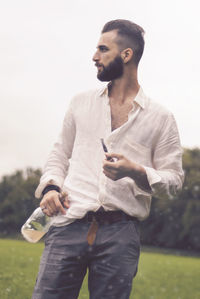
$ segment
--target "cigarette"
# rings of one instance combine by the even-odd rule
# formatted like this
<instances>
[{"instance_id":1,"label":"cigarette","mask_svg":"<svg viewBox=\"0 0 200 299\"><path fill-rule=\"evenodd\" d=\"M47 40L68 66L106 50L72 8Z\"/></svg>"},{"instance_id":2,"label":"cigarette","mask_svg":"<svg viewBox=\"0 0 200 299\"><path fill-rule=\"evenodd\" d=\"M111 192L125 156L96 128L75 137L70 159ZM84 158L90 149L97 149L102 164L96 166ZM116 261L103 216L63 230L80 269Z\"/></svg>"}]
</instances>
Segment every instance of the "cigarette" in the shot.
<instances>
[{"instance_id":1,"label":"cigarette","mask_svg":"<svg viewBox=\"0 0 200 299\"><path fill-rule=\"evenodd\" d=\"M108 153L108 151L107 147L104 142L104 139L103 138L99 139L101 140L101 142L103 149L105 153ZM111 157L106 157L107 160L111 162L114 162L114 159Z\"/></svg>"},{"instance_id":2,"label":"cigarette","mask_svg":"<svg viewBox=\"0 0 200 299\"><path fill-rule=\"evenodd\" d=\"M104 152L108 152L108 150L104 142L104 139L102 138L100 139L101 141Z\"/></svg>"}]
</instances>

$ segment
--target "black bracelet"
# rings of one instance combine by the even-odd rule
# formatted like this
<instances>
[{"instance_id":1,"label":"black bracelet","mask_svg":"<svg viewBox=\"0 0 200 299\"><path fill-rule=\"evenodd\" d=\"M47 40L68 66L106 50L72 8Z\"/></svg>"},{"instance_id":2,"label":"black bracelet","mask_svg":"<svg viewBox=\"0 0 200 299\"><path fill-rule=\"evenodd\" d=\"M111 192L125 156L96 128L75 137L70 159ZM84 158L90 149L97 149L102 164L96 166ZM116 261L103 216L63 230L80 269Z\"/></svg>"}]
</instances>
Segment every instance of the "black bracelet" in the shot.
<instances>
[{"instance_id":1,"label":"black bracelet","mask_svg":"<svg viewBox=\"0 0 200 299\"><path fill-rule=\"evenodd\" d=\"M60 192L60 188L58 186L54 185L47 185L42 192L43 197L47 192L48 192L52 190L54 190L58 192Z\"/></svg>"}]
</instances>

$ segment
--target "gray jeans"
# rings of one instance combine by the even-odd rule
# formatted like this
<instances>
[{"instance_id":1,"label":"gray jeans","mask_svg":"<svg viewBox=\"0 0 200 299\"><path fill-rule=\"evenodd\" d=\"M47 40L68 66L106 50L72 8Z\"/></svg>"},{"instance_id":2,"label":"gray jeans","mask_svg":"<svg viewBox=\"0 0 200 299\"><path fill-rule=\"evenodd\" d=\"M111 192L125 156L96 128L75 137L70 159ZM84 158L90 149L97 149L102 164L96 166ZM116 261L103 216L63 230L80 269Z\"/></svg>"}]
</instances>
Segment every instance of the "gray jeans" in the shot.
<instances>
[{"instance_id":1,"label":"gray jeans","mask_svg":"<svg viewBox=\"0 0 200 299\"><path fill-rule=\"evenodd\" d=\"M39 272L36 283L32 299L77 299L85 275L88 268L88 286L90 295L90 299L128 299L131 291L133 278L136 275L140 251L140 243L138 222L130 220L117 222L110 224L101 224L98 229L96 239L92 246L88 245L86 238L90 223L82 223L80 219L69 225L61 227L51 227L45 238L45 248L41 259Z\"/></svg>"}]
</instances>

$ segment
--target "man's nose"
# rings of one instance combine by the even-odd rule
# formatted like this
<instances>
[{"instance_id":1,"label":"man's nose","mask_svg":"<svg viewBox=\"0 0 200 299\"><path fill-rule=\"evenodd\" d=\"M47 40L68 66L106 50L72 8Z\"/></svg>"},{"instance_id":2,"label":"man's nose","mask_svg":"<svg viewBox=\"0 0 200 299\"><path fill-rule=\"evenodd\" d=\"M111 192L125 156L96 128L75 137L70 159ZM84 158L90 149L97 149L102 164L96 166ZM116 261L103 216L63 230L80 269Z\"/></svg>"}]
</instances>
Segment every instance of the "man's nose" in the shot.
<instances>
[{"instance_id":1,"label":"man's nose","mask_svg":"<svg viewBox=\"0 0 200 299\"><path fill-rule=\"evenodd\" d=\"M96 62L97 61L99 60L99 56L97 51L96 51L93 56L92 60Z\"/></svg>"}]
</instances>

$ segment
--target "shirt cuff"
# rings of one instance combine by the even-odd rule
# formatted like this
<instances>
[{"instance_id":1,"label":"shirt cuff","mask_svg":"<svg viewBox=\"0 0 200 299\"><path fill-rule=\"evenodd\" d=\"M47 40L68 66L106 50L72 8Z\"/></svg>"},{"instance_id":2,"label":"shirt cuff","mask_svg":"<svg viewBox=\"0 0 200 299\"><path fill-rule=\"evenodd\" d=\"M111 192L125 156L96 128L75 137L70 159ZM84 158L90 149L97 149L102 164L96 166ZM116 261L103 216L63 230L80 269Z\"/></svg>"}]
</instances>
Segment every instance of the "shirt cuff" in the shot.
<instances>
[{"instance_id":1,"label":"shirt cuff","mask_svg":"<svg viewBox=\"0 0 200 299\"><path fill-rule=\"evenodd\" d=\"M144 170L145 169L147 177L147 179L149 183L150 187L151 187L155 184L160 182L161 180L161 176L159 175L158 174L156 170L152 168L143 166Z\"/></svg>"},{"instance_id":2,"label":"shirt cuff","mask_svg":"<svg viewBox=\"0 0 200 299\"><path fill-rule=\"evenodd\" d=\"M140 199L144 199L144 197L146 198L147 196L148 198L152 196L152 192L150 190L146 190L139 187L135 182L134 180L133 183L133 190L135 198Z\"/></svg>"}]
</instances>

